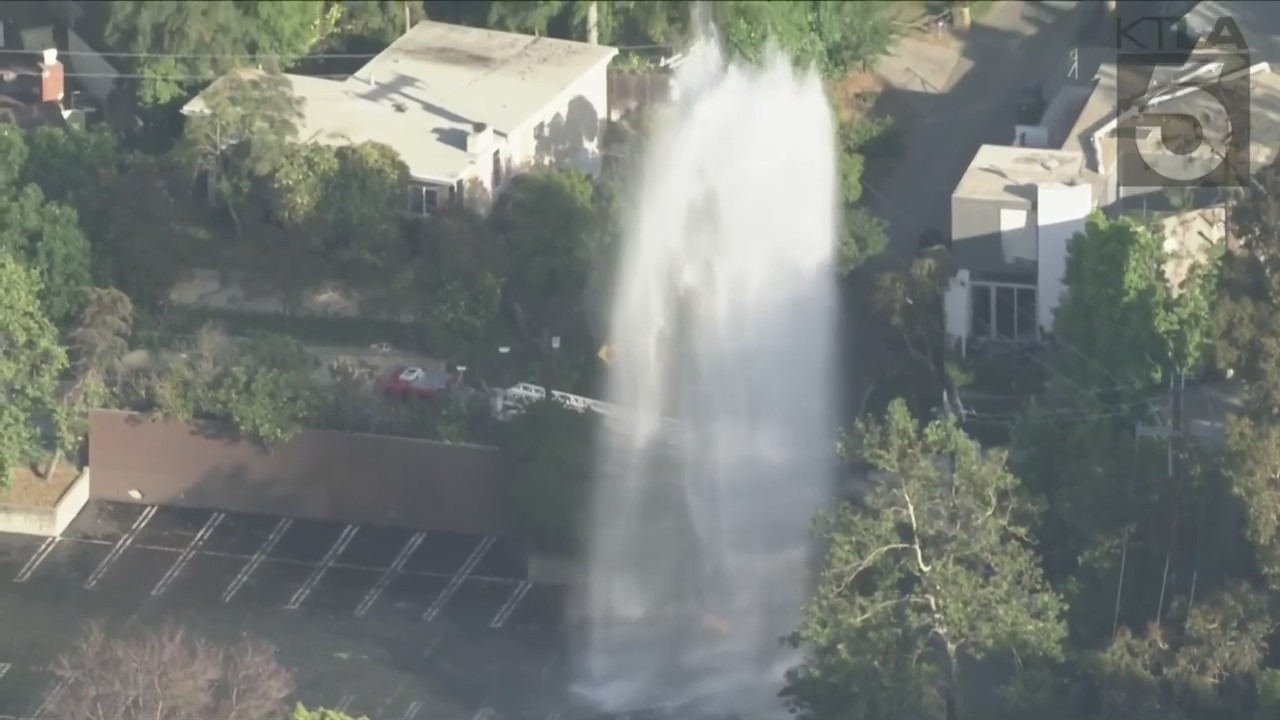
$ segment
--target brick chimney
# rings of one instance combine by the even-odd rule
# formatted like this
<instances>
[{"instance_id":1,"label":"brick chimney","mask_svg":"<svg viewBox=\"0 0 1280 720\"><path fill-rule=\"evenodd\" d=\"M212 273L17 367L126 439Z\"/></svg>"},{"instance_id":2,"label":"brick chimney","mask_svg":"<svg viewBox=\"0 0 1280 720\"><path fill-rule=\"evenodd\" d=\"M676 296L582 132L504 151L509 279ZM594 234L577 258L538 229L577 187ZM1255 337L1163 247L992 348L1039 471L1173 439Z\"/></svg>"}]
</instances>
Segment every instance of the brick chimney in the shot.
<instances>
[{"instance_id":1,"label":"brick chimney","mask_svg":"<svg viewBox=\"0 0 1280 720\"><path fill-rule=\"evenodd\" d=\"M63 65L57 60L57 51L54 47L43 51L43 58L40 64L41 74L41 102L61 102L64 97L65 74Z\"/></svg>"}]
</instances>

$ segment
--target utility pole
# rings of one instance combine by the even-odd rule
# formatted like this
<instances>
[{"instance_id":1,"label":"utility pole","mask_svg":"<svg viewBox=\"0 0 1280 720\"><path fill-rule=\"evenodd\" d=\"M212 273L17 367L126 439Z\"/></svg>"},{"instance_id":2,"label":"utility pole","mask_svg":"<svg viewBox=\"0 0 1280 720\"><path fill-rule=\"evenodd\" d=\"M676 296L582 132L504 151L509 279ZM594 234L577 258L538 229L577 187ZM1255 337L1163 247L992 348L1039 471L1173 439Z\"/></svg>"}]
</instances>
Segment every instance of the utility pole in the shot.
<instances>
[{"instance_id":1,"label":"utility pole","mask_svg":"<svg viewBox=\"0 0 1280 720\"><path fill-rule=\"evenodd\" d=\"M594 45L599 45L599 4L598 0L593 0L588 4L586 17L587 43Z\"/></svg>"},{"instance_id":2,"label":"utility pole","mask_svg":"<svg viewBox=\"0 0 1280 720\"><path fill-rule=\"evenodd\" d=\"M1184 403L1185 373L1180 367L1170 379L1172 406L1173 426L1168 438L1168 476L1174 488L1173 507L1170 522L1170 532L1156 619L1157 624L1162 622L1171 561L1176 551L1181 497L1184 485L1186 440Z\"/></svg>"}]
</instances>

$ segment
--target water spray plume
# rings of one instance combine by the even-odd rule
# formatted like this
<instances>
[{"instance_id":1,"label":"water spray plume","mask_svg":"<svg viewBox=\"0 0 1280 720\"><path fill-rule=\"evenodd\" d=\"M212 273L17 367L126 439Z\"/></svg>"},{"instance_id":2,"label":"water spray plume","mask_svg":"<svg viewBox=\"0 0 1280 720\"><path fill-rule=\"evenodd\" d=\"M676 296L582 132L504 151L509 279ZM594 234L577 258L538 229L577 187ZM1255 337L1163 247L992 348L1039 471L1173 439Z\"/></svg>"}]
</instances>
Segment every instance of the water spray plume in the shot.
<instances>
[{"instance_id":1,"label":"water spray plume","mask_svg":"<svg viewBox=\"0 0 1280 720\"><path fill-rule=\"evenodd\" d=\"M812 518L830 494L834 474L837 161L832 114L819 77L797 71L776 51L761 68L727 64L714 39L697 45L677 74L678 99L651 140L635 193L638 209L630 225L615 294L611 328L610 401L629 409L634 421L601 439L583 603L587 627L575 641L576 688L595 709L612 713L673 706L759 718L786 714L776 695L796 657L780 640L797 628L808 589ZM707 7L697 7L694 22L705 22Z\"/></svg>"}]
</instances>

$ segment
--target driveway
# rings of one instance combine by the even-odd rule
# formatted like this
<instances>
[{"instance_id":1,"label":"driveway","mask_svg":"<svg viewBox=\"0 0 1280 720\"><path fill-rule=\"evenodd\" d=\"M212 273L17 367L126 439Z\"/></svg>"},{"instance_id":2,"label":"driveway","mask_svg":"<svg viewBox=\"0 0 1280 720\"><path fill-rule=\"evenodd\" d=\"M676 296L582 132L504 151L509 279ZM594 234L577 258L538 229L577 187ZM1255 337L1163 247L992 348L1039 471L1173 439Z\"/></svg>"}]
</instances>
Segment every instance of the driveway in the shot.
<instances>
[{"instance_id":1,"label":"driveway","mask_svg":"<svg viewBox=\"0 0 1280 720\"><path fill-rule=\"evenodd\" d=\"M904 155L888 180L867 187L867 199L872 209L889 223L889 252L904 261L914 257L921 237L933 230L945 237L950 233L949 196L980 145L990 143L1007 144L1012 137L1015 105L1022 86L1044 82L1048 93L1064 81L1062 66L1083 30L1098 20L1105 3L1088 2L1002 0L995 2L967 34L963 57L943 92L914 104L926 108L904 131Z\"/></svg>"}]
</instances>

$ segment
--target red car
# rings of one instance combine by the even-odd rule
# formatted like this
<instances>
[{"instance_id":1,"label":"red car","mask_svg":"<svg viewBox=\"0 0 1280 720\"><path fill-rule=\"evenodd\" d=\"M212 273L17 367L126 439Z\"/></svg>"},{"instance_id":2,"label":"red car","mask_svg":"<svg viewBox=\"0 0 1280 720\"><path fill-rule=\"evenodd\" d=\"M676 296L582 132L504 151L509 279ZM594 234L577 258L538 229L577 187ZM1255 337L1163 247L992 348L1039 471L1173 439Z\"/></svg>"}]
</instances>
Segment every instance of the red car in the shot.
<instances>
[{"instance_id":1,"label":"red car","mask_svg":"<svg viewBox=\"0 0 1280 720\"><path fill-rule=\"evenodd\" d=\"M383 382L380 389L386 394L391 395L430 399L449 392L463 381L461 372L427 371L417 366L403 366L395 369Z\"/></svg>"}]
</instances>

